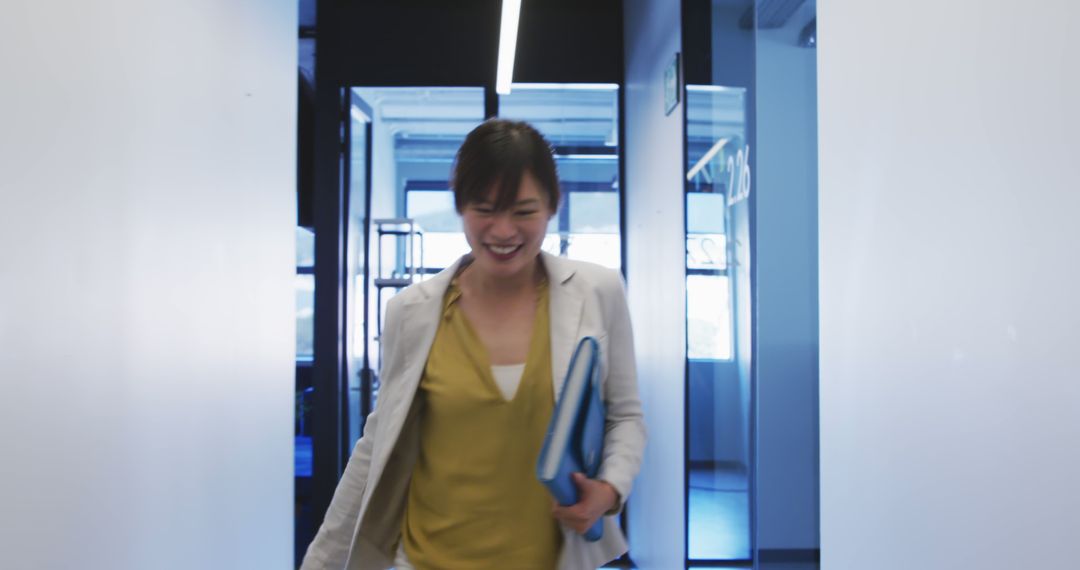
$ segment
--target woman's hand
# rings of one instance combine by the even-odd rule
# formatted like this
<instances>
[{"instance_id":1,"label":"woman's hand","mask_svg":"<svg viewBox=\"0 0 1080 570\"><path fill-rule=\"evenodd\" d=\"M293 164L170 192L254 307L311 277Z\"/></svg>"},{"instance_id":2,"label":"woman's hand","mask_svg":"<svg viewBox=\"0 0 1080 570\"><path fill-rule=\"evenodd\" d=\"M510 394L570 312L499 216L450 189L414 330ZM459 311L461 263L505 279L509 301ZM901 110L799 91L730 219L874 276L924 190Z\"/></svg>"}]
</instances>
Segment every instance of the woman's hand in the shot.
<instances>
[{"instance_id":1,"label":"woman's hand","mask_svg":"<svg viewBox=\"0 0 1080 570\"><path fill-rule=\"evenodd\" d=\"M618 494L610 484L601 480L588 479L583 473L573 473L572 478L579 491L579 502L571 506L561 506L555 503L552 510L554 517L566 526L583 535L603 515L617 506Z\"/></svg>"}]
</instances>

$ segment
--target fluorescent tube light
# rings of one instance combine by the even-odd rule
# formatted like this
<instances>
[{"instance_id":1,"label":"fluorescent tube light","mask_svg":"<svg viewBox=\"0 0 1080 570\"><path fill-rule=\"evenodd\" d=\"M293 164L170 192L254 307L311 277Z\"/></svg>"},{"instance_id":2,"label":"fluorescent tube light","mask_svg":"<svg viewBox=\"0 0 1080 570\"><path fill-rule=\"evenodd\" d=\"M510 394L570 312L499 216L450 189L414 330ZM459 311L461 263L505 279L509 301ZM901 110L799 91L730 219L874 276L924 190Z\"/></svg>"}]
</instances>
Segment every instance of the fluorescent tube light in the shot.
<instances>
[{"instance_id":1,"label":"fluorescent tube light","mask_svg":"<svg viewBox=\"0 0 1080 570\"><path fill-rule=\"evenodd\" d=\"M741 88L713 85L687 85L686 87L687 91L692 92L713 93L736 92L744 91L746 88Z\"/></svg>"},{"instance_id":2,"label":"fluorescent tube light","mask_svg":"<svg viewBox=\"0 0 1080 570\"><path fill-rule=\"evenodd\" d=\"M706 152L688 172L686 176L687 182L692 181L695 176L704 168L729 141L729 138L721 138Z\"/></svg>"},{"instance_id":3,"label":"fluorescent tube light","mask_svg":"<svg viewBox=\"0 0 1080 570\"><path fill-rule=\"evenodd\" d=\"M499 46L496 88L498 94L506 95L510 93L513 72L521 5L521 0L503 0Z\"/></svg>"}]
</instances>

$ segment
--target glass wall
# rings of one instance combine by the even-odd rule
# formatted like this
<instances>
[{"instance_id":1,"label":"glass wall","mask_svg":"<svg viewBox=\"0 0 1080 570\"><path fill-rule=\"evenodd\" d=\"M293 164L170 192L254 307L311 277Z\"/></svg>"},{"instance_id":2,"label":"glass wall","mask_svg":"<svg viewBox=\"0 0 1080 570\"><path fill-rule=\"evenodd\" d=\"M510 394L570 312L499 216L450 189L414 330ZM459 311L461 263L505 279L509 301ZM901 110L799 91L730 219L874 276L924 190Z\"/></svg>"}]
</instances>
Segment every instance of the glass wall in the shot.
<instances>
[{"instance_id":1,"label":"glass wall","mask_svg":"<svg viewBox=\"0 0 1080 570\"><path fill-rule=\"evenodd\" d=\"M731 286L729 270L739 266L727 261L730 255L729 246L735 247L737 242L728 240L727 231L738 224L736 205L746 197L739 194L739 184L749 185L747 156L749 151L746 134L746 89L717 86L689 85L687 89L687 186L686 209L688 356L691 360L731 361L734 353Z\"/></svg>"},{"instance_id":2,"label":"glass wall","mask_svg":"<svg viewBox=\"0 0 1080 570\"><path fill-rule=\"evenodd\" d=\"M687 363L686 368L687 426L687 563L751 564L754 557L753 509L752 350L753 335L751 281L753 266L751 237L754 112L754 1L717 2L709 0L683 0L683 25L685 89L685 155Z\"/></svg>"},{"instance_id":3,"label":"glass wall","mask_svg":"<svg viewBox=\"0 0 1080 570\"><path fill-rule=\"evenodd\" d=\"M816 447L816 362L813 351L791 351L792 339L816 327L816 312L804 308L816 304L816 71L816 6L813 1L683 0L686 135L687 445L687 562L692 566L735 565L763 567L776 551L787 561L813 563L817 556Z\"/></svg>"},{"instance_id":4,"label":"glass wall","mask_svg":"<svg viewBox=\"0 0 1080 570\"><path fill-rule=\"evenodd\" d=\"M749 243L749 160L747 87L688 85L686 89L686 182L687 391L690 431L688 435L688 558L702 560L749 560L751 556L750 480L748 387L750 322L736 318L748 298L750 268Z\"/></svg>"},{"instance_id":5,"label":"glass wall","mask_svg":"<svg viewBox=\"0 0 1080 570\"><path fill-rule=\"evenodd\" d=\"M369 172L371 183L369 265L372 269L367 276L369 327L366 339L355 337L357 343L366 343L372 370L378 370L379 348L378 339L388 299L408 284L425 279L443 269L469 250L449 190L449 183L454 157L466 135L484 120L484 92L482 88L416 87L356 87L351 90L355 99L370 109L372 131ZM370 402L372 409L377 401L378 383L376 378L371 387ZM411 225L399 222L411 219Z\"/></svg>"}]
</instances>

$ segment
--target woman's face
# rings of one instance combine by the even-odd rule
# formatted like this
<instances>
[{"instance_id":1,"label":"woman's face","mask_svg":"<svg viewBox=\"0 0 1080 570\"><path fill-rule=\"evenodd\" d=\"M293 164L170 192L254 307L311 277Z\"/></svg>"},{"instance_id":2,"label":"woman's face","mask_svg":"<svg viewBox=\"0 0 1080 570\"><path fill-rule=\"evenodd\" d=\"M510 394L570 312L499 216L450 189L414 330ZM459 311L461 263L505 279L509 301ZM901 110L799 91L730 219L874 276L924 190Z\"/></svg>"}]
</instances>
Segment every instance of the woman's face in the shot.
<instances>
[{"instance_id":1,"label":"woman's face","mask_svg":"<svg viewBox=\"0 0 1080 570\"><path fill-rule=\"evenodd\" d=\"M494 212L494 189L490 192L487 200L468 204L462 213L464 231L474 257L473 268L490 277L511 277L530 268L539 254L549 220L553 213L548 203L547 195L536 180L529 172L522 177L515 204L505 211Z\"/></svg>"}]
</instances>

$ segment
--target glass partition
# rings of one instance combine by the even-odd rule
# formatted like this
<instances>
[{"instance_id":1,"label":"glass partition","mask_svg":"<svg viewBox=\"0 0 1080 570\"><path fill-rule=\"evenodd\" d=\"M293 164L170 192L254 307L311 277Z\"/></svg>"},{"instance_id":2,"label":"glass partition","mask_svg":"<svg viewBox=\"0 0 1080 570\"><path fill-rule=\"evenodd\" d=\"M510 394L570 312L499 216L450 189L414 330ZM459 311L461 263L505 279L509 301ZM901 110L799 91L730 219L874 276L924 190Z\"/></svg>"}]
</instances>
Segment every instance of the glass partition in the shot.
<instances>
[{"instance_id":1,"label":"glass partition","mask_svg":"<svg viewBox=\"0 0 1080 570\"><path fill-rule=\"evenodd\" d=\"M682 0L685 132L687 371L687 564L693 566L733 566L767 568L773 558L814 567L817 557L816 340L799 336L815 330L816 284L816 3L812 0Z\"/></svg>"},{"instance_id":2,"label":"glass partition","mask_svg":"<svg viewBox=\"0 0 1080 570\"><path fill-rule=\"evenodd\" d=\"M466 135L484 120L484 92L482 88L456 87L356 87L351 90L355 98L370 109L371 124L370 173L371 182L368 286L370 292L368 306L370 326L366 338L356 340L367 343L372 370L378 370L380 353L378 341L388 300L408 284L428 278L448 266L469 250L455 209L449 183L454 158ZM377 405L378 383L376 378L370 389L370 409Z\"/></svg>"},{"instance_id":3,"label":"glass partition","mask_svg":"<svg viewBox=\"0 0 1080 570\"><path fill-rule=\"evenodd\" d=\"M739 266L728 262L738 241L728 239L727 232L746 222L739 218L740 184L749 184L747 157L749 153L746 135L746 88L689 85L687 89L687 194L686 199L688 359L730 361L734 356L731 271Z\"/></svg>"},{"instance_id":4,"label":"glass partition","mask_svg":"<svg viewBox=\"0 0 1080 570\"><path fill-rule=\"evenodd\" d=\"M755 108L755 8L762 4L751 0L683 0L683 26L685 94L685 151L687 364L686 368L687 428L687 562L692 565L750 565L754 562L753 503L753 391L752 374L754 325L751 288L753 267L752 221Z\"/></svg>"},{"instance_id":5,"label":"glass partition","mask_svg":"<svg viewBox=\"0 0 1080 570\"><path fill-rule=\"evenodd\" d=\"M748 88L736 86L692 85L686 86L686 190L687 392L689 421L688 446L688 559L693 560L749 560L751 556L750 479L748 390L750 386L748 341L752 331L749 322L735 318L749 301L749 209L746 199L749 194Z\"/></svg>"}]
</instances>

